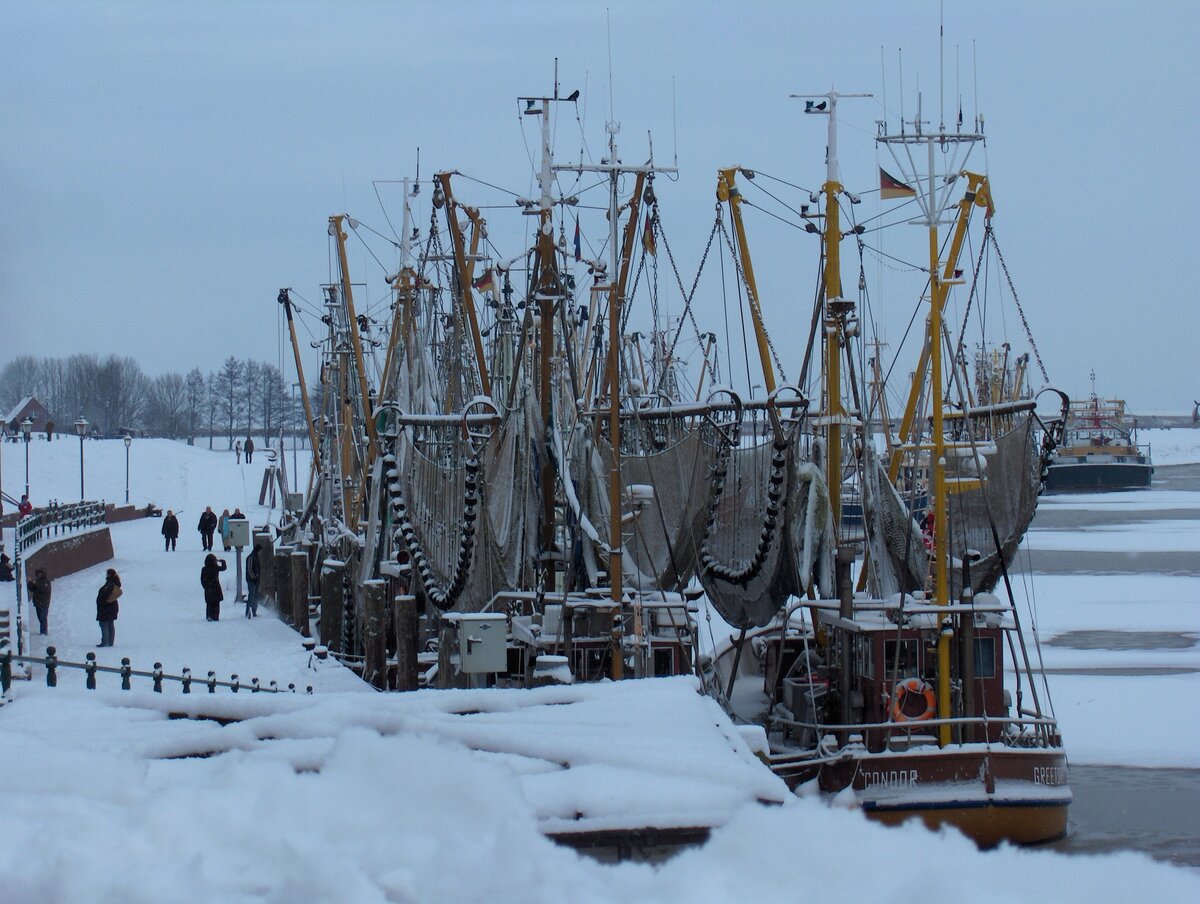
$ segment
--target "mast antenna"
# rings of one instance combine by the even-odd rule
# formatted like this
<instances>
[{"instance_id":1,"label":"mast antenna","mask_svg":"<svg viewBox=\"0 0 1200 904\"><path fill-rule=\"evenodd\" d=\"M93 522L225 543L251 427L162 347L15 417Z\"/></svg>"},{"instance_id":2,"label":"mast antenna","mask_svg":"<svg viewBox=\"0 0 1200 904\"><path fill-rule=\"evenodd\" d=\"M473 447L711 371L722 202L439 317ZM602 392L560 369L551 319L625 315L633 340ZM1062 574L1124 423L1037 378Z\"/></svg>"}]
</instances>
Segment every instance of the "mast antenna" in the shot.
<instances>
[{"instance_id":1,"label":"mast antenna","mask_svg":"<svg viewBox=\"0 0 1200 904\"><path fill-rule=\"evenodd\" d=\"M939 72L940 90L939 113L939 132L945 133L944 116L944 96L945 92L944 53L944 0L941 0L939 11Z\"/></svg>"},{"instance_id":2,"label":"mast antenna","mask_svg":"<svg viewBox=\"0 0 1200 904\"><path fill-rule=\"evenodd\" d=\"M898 69L900 100L900 117L901 135L905 134L904 98L903 81L903 71L902 48L897 48L898 58Z\"/></svg>"}]
</instances>

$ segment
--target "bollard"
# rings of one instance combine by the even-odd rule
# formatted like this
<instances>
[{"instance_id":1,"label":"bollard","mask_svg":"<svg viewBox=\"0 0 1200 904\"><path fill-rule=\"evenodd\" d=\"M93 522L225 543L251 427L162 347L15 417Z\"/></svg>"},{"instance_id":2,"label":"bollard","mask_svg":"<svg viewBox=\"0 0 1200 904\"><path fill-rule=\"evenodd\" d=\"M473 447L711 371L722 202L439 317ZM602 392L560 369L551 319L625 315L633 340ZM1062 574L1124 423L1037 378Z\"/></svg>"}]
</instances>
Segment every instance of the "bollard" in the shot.
<instances>
[{"instance_id":1,"label":"bollard","mask_svg":"<svg viewBox=\"0 0 1200 904\"><path fill-rule=\"evenodd\" d=\"M251 683L252 693L258 694L260 690L260 683L258 677L254 677L251 679Z\"/></svg>"},{"instance_id":2,"label":"bollard","mask_svg":"<svg viewBox=\"0 0 1200 904\"><path fill-rule=\"evenodd\" d=\"M57 687L57 663L56 648L53 646L48 646L46 653L45 663L46 669L46 682L48 687Z\"/></svg>"},{"instance_id":3,"label":"bollard","mask_svg":"<svg viewBox=\"0 0 1200 904\"><path fill-rule=\"evenodd\" d=\"M290 692L295 693L295 687L294 683L288 683L288 688Z\"/></svg>"},{"instance_id":4,"label":"bollard","mask_svg":"<svg viewBox=\"0 0 1200 904\"><path fill-rule=\"evenodd\" d=\"M216 680L214 671L210 670L208 673L207 683L209 694L215 694L216 688Z\"/></svg>"},{"instance_id":5,"label":"bollard","mask_svg":"<svg viewBox=\"0 0 1200 904\"><path fill-rule=\"evenodd\" d=\"M239 676L236 674L231 674L231 681L232 689L233 693L237 693L239 689Z\"/></svg>"},{"instance_id":6,"label":"bollard","mask_svg":"<svg viewBox=\"0 0 1200 904\"><path fill-rule=\"evenodd\" d=\"M121 686L122 690L131 690L131 665L128 657L123 657L121 661L121 667L120 672L122 681Z\"/></svg>"},{"instance_id":7,"label":"bollard","mask_svg":"<svg viewBox=\"0 0 1200 904\"><path fill-rule=\"evenodd\" d=\"M268 532L256 532L253 536L253 544L259 551L259 560L261 568L260 579L258 591L260 600L275 600L274 544L272 535Z\"/></svg>"},{"instance_id":8,"label":"bollard","mask_svg":"<svg viewBox=\"0 0 1200 904\"><path fill-rule=\"evenodd\" d=\"M86 689L91 690L96 690L96 672L97 668L95 652L88 652L85 657L87 661L85 665L86 679Z\"/></svg>"},{"instance_id":9,"label":"bollard","mask_svg":"<svg viewBox=\"0 0 1200 904\"><path fill-rule=\"evenodd\" d=\"M182 694L191 694L191 689L192 677L190 668L186 667L182 669Z\"/></svg>"},{"instance_id":10,"label":"bollard","mask_svg":"<svg viewBox=\"0 0 1200 904\"><path fill-rule=\"evenodd\" d=\"M271 680L269 683L269 688L272 693L278 693L279 691L276 680Z\"/></svg>"},{"instance_id":11,"label":"bollard","mask_svg":"<svg viewBox=\"0 0 1200 904\"><path fill-rule=\"evenodd\" d=\"M155 662L153 669L153 691L156 693L162 693L162 689L163 667L161 662Z\"/></svg>"}]
</instances>

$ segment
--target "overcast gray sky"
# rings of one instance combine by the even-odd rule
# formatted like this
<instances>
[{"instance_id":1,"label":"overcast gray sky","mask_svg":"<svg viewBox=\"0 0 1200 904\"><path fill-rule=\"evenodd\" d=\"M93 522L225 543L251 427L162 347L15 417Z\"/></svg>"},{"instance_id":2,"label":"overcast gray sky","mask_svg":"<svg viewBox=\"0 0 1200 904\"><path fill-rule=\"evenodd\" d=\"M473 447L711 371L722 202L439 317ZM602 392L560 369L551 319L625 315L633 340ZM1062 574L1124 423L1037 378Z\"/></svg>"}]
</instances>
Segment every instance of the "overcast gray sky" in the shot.
<instances>
[{"instance_id":1,"label":"overcast gray sky","mask_svg":"<svg viewBox=\"0 0 1200 904\"><path fill-rule=\"evenodd\" d=\"M275 360L279 348L277 289L286 284L313 301L330 277L326 217L344 211L385 234L399 219L399 188L385 181L415 175L418 146L423 180L445 168L519 192L530 192L536 134L517 113L516 96L550 92L556 56L563 93L581 88L580 116L590 149L599 157L609 105L609 20L612 98L624 160L643 160L651 132L657 163L680 166L679 180L658 185L665 226L686 281L694 274L713 220L715 170L734 162L814 190L823 182L824 126L787 95L830 88L876 95L841 105L842 182L853 192L878 189L875 120L899 118L901 75L908 118L920 90L927 119L935 119L939 96L938 2L586 2L397 3L97 2L0 3L0 242L0 363L21 352L49 356L84 351L133 355L148 373L215 367L228 355ZM1098 392L1125 396L1137 410L1187 412L1200 391L1195 352L1200 319L1194 284L1198 67L1199 4L1191 2L945 2L946 119L962 94L967 119L982 111L989 143L970 162L989 173L997 205L996 233L1052 382L1079 396L1095 368ZM763 217L748 220L768 325L791 361L811 302L817 245ZM873 310L888 341L897 345L912 306L911 292L879 287ZM387 299L382 270L353 238L350 259L368 307ZM581 131L572 119L556 128L558 153L578 156ZM464 180L458 190L466 203L499 203L496 193ZM1014 347L1025 345L1019 322L1005 319ZM856 257L842 269L850 288L858 277Z\"/></svg>"}]
</instances>

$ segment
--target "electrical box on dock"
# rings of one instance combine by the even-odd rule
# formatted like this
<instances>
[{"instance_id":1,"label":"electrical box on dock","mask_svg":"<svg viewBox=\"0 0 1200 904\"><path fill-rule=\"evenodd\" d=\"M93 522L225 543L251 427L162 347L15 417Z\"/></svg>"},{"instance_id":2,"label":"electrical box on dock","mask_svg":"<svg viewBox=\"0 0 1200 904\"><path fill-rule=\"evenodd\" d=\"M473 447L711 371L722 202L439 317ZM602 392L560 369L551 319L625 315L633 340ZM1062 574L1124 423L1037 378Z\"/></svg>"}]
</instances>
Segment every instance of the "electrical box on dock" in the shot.
<instances>
[{"instance_id":1,"label":"electrical box on dock","mask_svg":"<svg viewBox=\"0 0 1200 904\"><path fill-rule=\"evenodd\" d=\"M502 613L471 613L458 616L458 641L462 672L467 673L494 673L507 671L507 617Z\"/></svg>"}]
</instances>

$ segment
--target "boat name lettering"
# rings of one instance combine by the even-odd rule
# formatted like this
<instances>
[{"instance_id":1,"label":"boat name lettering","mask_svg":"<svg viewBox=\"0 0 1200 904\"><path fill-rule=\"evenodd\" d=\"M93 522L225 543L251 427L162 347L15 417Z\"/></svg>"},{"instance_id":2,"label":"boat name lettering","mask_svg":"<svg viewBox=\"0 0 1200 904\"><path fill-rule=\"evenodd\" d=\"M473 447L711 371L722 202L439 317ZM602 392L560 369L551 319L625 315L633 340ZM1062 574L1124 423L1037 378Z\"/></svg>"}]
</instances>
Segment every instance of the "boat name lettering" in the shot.
<instances>
[{"instance_id":1,"label":"boat name lettering","mask_svg":"<svg viewBox=\"0 0 1200 904\"><path fill-rule=\"evenodd\" d=\"M864 789L881 786L886 787L909 787L917 785L917 770L895 770L891 771L863 771Z\"/></svg>"},{"instance_id":2,"label":"boat name lettering","mask_svg":"<svg viewBox=\"0 0 1200 904\"><path fill-rule=\"evenodd\" d=\"M1063 766L1050 766L1046 767L1035 767L1033 770L1033 780L1035 784L1056 786L1065 785L1067 782L1067 767Z\"/></svg>"}]
</instances>

